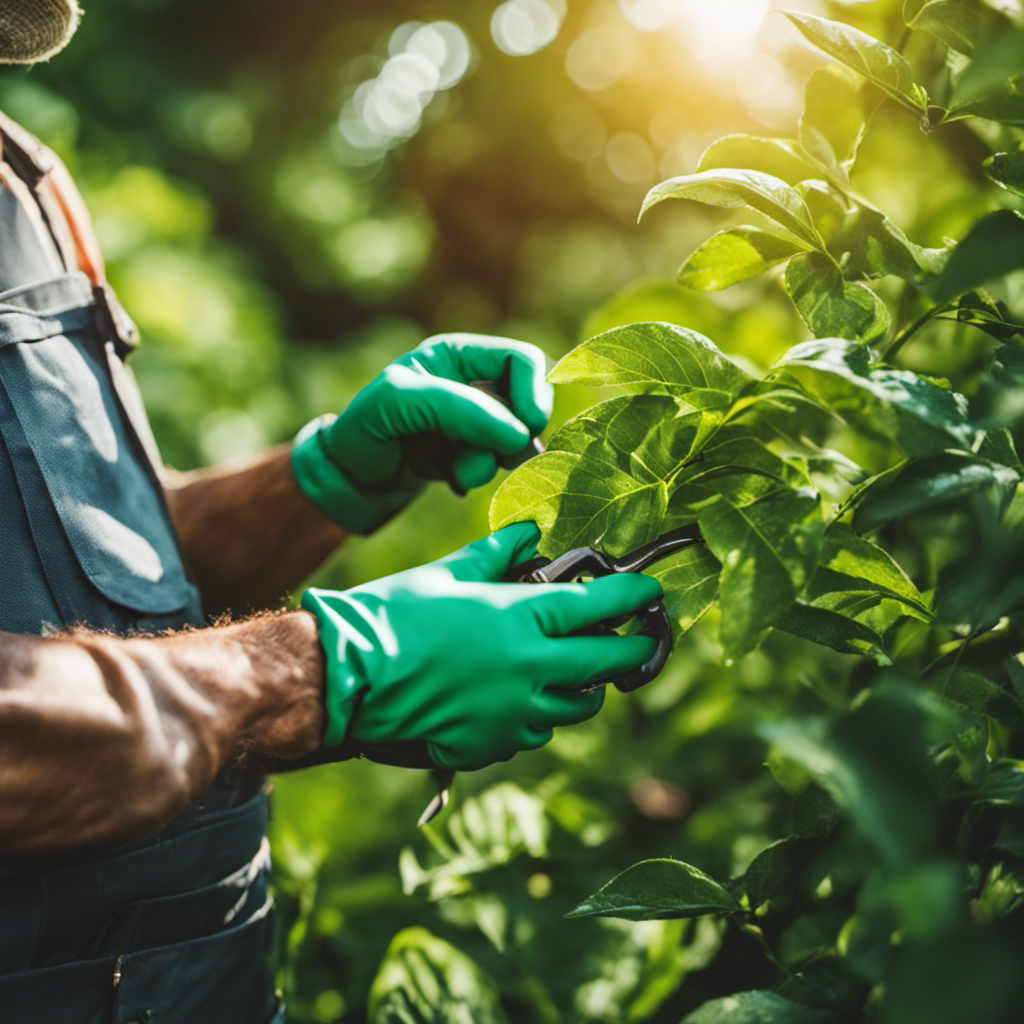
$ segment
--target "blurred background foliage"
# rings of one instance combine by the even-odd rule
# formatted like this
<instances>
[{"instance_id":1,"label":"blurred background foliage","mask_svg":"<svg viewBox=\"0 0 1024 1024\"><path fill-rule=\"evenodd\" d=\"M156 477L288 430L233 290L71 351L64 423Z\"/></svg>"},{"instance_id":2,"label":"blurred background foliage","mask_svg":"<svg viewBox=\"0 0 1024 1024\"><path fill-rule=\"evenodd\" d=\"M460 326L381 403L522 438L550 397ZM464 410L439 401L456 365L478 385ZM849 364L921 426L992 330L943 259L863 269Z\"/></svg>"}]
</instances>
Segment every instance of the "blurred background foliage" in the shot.
<instances>
[{"instance_id":1,"label":"blurred background foliage","mask_svg":"<svg viewBox=\"0 0 1024 1024\"><path fill-rule=\"evenodd\" d=\"M901 33L899 2L840 3L750 0L316 0L191 3L186 0L92 0L75 43L51 65L0 73L0 107L62 153L86 192L117 290L145 337L133 360L166 461L180 470L230 460L288 440L313 415L339 408L388 361L439 331L477 331L533 340L555 359L582 338L632 320L666 319L700 330L736 359L765 367L806 333L775 281L757 281L708 298L673 283L678 264L723 217L694 204L670 204L635 225L643 193L663 177L692 172L706 144L731 132L792 135L806 77L823 62L771 8L784 7L844 18L893 43ZM677 856L719 877L739 873L777 835L786 810L746 725L812 701L849 674L853 660L779 635L729 669L723 667L713 625L692 630L661 680L630 698L612 692L599 720L559 734L546 750L459 780L454 810L422 833L413 824L430 791L424 775L358 763L278 779L273 830L281 912L282 980L296 1021L362 1020L382 955L404 927L424 927L437 937L464 1002L444 1019L531 1022L673 1020L712 996L757 987L764 960L747 937L713 922L563 921L562 915L639 856ZM956 126L940 138L902 130L899 111L884 110L858 164L857 186L921 244L940 245L993 205L970 156L974 129ZM484 533L490 488L460 500L436 485L416 507L369 540L350 543L315 579L340 588L431 559ZM407 931L394 948L389 970L407 970L411 989L439 984ZM935 373L967 366L981 351L925 339L915 347ZM593 390L561 390L555 423L595 401ZM736 948L702 971L724 942Z\"/></svg>"}]
</instances>

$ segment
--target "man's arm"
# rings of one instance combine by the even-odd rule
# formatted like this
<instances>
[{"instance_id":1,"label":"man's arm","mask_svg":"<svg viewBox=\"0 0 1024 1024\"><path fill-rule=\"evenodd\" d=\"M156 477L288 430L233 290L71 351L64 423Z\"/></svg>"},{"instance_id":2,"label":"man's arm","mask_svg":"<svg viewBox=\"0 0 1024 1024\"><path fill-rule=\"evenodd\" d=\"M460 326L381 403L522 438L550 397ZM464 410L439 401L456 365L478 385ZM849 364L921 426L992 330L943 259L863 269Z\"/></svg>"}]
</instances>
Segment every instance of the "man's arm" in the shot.
<instances>
[{"instance_id":1,"label":"man's arm","mask_svg":"<svg viewBox=\"0 0 1024 1024\"><path fill-rule=\"evenodd\" d=\"M205 609L209 615L229 610L242 613L274 607L315 570L349 535L328 519L300 490L290 463L291 446L281 446L244 465L183 473L168 473L165 485L167 500L186 560L202 592Z\"/></svg>"},{"instance_id":2,"label":"man's arm","mask_svg":"<svg viewBox=\"0 0 1024 1024\"><path fill-rule=\"evenodd\" d=\"M28 854L76 845L120 842L157 829L203 793L226 764L244 754L269 759L295 759L319 749L324 729L324 664L314 616L304 612L264 616L233 625L151 638L125 639L82 632L53 639L0 634L0 855Z\"/></svg>"}]
</instances>

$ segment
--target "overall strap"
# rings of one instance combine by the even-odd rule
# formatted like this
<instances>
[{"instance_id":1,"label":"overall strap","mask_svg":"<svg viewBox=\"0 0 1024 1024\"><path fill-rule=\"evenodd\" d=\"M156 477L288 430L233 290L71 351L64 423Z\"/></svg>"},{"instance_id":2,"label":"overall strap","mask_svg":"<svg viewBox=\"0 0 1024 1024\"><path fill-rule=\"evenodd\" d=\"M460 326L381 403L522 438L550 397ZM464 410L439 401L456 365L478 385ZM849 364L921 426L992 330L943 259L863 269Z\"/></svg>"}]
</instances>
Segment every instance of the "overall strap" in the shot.
<instances>
[{"instance_id":1,"label":"overall strap","mask_svg":"<svg viewBox=\"0 0 1024 1024\"><path fill-rule=\"evenodd\" d=\"M105 264L85 203L67 168L57 155L14 121L0 111L0 155L6 159L30 188L60 251L68 271L84 273L91 283L100 330L113 338L118 356L123 358L138 345L138 330L123 309L107 282Z\"/></svg>"}]
</instances>

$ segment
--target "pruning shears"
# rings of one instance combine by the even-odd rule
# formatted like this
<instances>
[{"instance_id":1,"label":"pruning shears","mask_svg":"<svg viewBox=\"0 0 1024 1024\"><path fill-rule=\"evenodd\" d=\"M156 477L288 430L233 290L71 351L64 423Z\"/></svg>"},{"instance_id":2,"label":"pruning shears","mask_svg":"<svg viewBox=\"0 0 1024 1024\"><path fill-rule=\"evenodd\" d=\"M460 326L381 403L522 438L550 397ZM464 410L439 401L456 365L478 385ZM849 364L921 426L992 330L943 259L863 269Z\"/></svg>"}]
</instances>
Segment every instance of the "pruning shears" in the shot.
<instances>
[{"instance_id":1,"label":"pruning shears","mask_svg":"<svg viewBox=\"0 0 1024 1024\"><path fill-rule=\"evenodd\" d=\"M619 557L609 555L595 546L585 546L571 550L553 559L541 555L515 567L506 578L506 582L542 584L581 582L618 573L640 572L653 564L703 541L699 528L694 524L666 532L653 541ZM650 659L637 670L592 681L579 688L586 693L611 684L624 693L633 692L656 678L664 668L674 646L671 620L663 601L659 598L635 614L604 621L580 631L574 635L612 635L634 617L642 623L637 635L649 636L656 641L656 648ZM422 826L428 823L447 805L454 772L434 768L434 775L438 785L438 793L426 808L418 823Z\"/></svg>"}]
</instances>

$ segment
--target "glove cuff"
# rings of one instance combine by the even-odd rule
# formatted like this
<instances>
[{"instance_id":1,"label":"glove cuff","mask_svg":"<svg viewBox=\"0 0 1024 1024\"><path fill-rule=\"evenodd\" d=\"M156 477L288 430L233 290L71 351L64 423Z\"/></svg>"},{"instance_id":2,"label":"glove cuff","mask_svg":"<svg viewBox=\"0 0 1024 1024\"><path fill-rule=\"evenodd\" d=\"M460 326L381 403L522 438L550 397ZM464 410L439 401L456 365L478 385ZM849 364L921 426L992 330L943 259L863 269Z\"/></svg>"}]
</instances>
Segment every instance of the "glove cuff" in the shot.
<instances>
[{"instance_id":1,"label":"glove cuff","mask_svg":"<svg viewBox=\"0 0 1024 1024\"><path fill-rule=\"evenodd\" d=\"M326 749L338 747L346 741L350 725L361 704L367 688L367 682L359 678L354 664L347 649L350 631L344 619L322 599L318 590L309 588L301 599L301 607L315 616L318 626L318 639L325 653L326 669L325 703L326 725L322 746Z\"/></svg>"},{"instance_id":2,"label":"glove cuff","mask_svg":"<svg viewBox=\"0 0 1024 1024\"><path fill-rule=\"evenodd\" d=\"M351 533L369 535L393 518L416 495L407 488L384 490L357 484L333 458L325 442L324 433L334 422L336 417L328 415L313 420L300 431L294 442L291 458L293 472L301 490L327 517Z\"/></svg>"}]
</instances>

